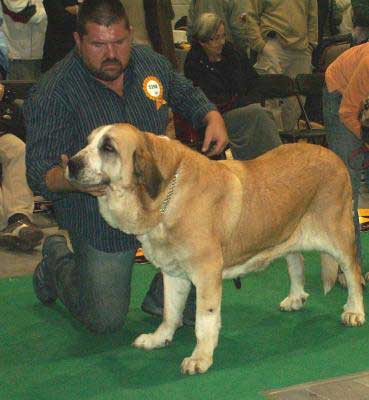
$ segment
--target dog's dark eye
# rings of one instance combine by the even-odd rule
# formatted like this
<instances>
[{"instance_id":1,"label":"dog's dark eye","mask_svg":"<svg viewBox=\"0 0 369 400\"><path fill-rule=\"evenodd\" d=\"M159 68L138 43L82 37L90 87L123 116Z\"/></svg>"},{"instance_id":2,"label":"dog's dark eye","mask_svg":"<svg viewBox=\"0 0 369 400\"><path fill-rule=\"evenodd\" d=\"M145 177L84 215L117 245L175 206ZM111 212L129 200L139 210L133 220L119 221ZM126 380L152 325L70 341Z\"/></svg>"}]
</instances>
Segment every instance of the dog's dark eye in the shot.
<instances>
[{"instance_id":1,"label":"dog's dark eye","mask_svg":"<svg viewBox=\"0 0 369 400\"><path fill-rule=\"evenodd\" d=\"M116 152L116 150L113 142L109 136L105 136L101 142L100 144L99 151L106 154L115 154Z\"/></svg>"},{"instance_id":2,"label":"dog's dark eye","mask_svg":"<svg viewBox=\"0 0 369 400\"><path fill-rule=\"evenodd\" d=\"M107 152L115 152L115 150L113 146L107 143L103 145L102 149Z\"/></svg>"},{"instance_id":3,"label":"dog's dark eye","mask_svg":"<svg viewBox=\"0 0 369 400\"><path fill-rule=\"evenodd\" d=\"M111 144L110 140L106 139L102 144L101 149L104 152L111 153L115 153L116 151L112 144Z\"/></svg>"}]
</instances>

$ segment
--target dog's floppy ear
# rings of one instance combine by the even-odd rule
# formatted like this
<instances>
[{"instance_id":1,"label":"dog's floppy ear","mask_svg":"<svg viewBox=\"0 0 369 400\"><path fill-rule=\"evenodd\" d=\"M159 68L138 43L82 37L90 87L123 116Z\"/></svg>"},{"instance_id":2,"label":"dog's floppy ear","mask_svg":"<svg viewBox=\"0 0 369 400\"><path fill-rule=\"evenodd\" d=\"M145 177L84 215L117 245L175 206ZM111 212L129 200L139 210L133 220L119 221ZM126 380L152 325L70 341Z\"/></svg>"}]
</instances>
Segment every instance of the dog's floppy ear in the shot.
<instances>
[{"instance_id":1,"label":"dog's floppy ear","mask_svg":"<svg viewBox=\"0 0 369 400\"><path fill-rule=\"evenodd\" d=\"M162 182L163 182L163 178L159 170L149 149L142 147L138 147L133 154L133 172L136 178L139 185L143 185L148 194L149 194L150 198L154 199L158 196ZM147 143L147 140L144 141Z\"/></svg>"}]
</instances>

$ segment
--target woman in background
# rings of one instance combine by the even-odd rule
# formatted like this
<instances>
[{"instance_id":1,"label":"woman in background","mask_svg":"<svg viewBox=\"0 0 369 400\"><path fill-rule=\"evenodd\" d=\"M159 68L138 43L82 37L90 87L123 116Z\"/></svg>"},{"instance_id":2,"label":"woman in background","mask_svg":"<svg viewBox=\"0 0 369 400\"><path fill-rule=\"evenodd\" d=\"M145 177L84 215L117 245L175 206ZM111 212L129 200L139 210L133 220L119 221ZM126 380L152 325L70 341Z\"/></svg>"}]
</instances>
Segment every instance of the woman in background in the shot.
<instances>
[{"instance_id":1,"label":"woman in background","mask_svg":"<svg viewBox=\"0 0 369 400\"><path fill-rule=\"evenodd\" d=\"M275 122L269 113L259 104L255 104L255 99L250 95L250 91L256 88L260 79L244 53L239 53L232 44L226 41L225 24L220 17L212 13L203 13L194 21L192 33L192 46L185 60L184 71L186 77L193 81L194 85L200 87L211 101L216 104L224 119L227 129L234 159L244 160L254 158L273 148L278 146L281 142Z\"/></svg>"}]
</instances>

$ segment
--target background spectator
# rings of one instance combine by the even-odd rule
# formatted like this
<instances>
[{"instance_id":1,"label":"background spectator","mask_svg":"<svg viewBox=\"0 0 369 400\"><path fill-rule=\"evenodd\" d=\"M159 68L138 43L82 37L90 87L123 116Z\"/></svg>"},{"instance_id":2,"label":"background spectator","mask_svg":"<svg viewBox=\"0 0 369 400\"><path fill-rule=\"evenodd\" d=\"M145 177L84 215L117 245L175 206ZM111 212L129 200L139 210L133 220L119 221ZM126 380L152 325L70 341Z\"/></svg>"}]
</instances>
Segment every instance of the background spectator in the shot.
<instances>
[{"instance_id":1,"label":"background spectator","mask_svg":"<svg viewBox=\"0 0 369 400\"><path fill-rule=\"evenodd\" d=\"M9 49L9 68L8 79L19 80L37 80L41 72L41 63L47 20L45 11L42 0L1 0L1 18L3 18L3 28Z\"/></svg>"},{"instance_id":2,"label":"background spectator","mask_svg":"<svg viewBox=\"0 0 369 400\"><path fill-rule=\"evenodd\" d=\"M47 17L47 25L43 50L43 56L42 60L41 71L44 72L51 68L55 63L59 61L73 48L75 44L73 36L76 26L76 21L78 9L78 0L44 0L43 3Z\"/></svg>"},{"instance_id":3,"label":"background spectator","mask_svg":"<svg viewBox=\"0 0 369 400\"><path fill-rule=\"evenodd\" d=\"M187 36L190 43L192 42L193 26L196 20L201 14L209 12L218 15L224 22L227 40L235 45L236 48L246 53L249 47L244 25L241 19L241 15L244 11L242 1L232 0L190 0L187 22Z\"/></svg>"},{"instance_id":4,"label":"background spectator","mask_svg":"<svg viewBox=\"0 0 369 400\"><path fill-rule=\"evenodd\" d=\"M27 184L25 166L25 143L7 130L11 125L11 121L7 118L2 118L4 109L7 108L4 86L0 84L0 246L8 248L26 250L31 250L40 243L43 236L43 232L31 222L34 204L33 195ZM7 74L8 66L7 47L2 29L0 32L0 80L5 79ZM7 114L8 118L12 116Z\"/></svg>"},{"instance_id":5,"label":"background spectator","mask_svg":"<svg viewBox=\"0 0 369 400\"><path fill-rule=\"evenodd\" d=\"M247 35L251 48L257 52L257 62L254 66L259 73L269 73L284 74L292 78L301 73L308 73L312 72L311 57L313 49L317 43L318 35L317 0L308 1L304 0L248 0L245 4L245 26ZM301 110L295 98L288 98L283 101L282 110L282 124L284 130L289 131L294 129L299 118Z\"/></svg>"},{"instance_id":6,"label":"background spectator","mask_svg":"<svg viewBox=\"0 0 369 400\"><path fill-rule=\"evenodd\" d=\"M353 35L354 43L359 44L366 42L369 38L369 4L368 0L351 0L352 6Z\"/></svg>"},{"instance_id":7,"label":"background spectator","mask_svg":"<svg viewBox=\"0 0 369 400\"><path fill-rule=\"evenodd\" d=\"M254 101L246 96L257 85L258 76L255 70L251 65L245 53L240 53L234 49L233 45L225 40L225 26L223 20L214 13L204 13L197 18L193 26L193 44L186 58L184 69L185 76L192 80L195 86L199 86L213 103L217 105L219 111L223 114L229 137L233 158L242 160L254 158L277 146L281 143L277 128L271 116L260 104L250 104Z\"/></svg>"}]
</instances>

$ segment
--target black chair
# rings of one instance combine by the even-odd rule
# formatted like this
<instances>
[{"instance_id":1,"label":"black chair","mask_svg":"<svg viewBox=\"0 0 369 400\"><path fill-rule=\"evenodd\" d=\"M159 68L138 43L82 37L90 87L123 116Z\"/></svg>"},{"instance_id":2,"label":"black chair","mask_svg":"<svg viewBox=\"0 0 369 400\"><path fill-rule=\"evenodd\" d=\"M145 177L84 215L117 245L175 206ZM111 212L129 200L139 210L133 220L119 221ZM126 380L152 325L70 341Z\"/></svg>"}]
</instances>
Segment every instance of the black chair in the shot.
<instances>
[{"instance_id":1,"label":"black chair","mask_svg":"<svg viewBox=\"0 0 369 400\"><path fill-rule=\"evenodd\" d=\"M328 37L323 39L318 45L314 51L312 57L312 63L316 71L320 72L324 72L330 63L336 59L340 54L349 48L353 46L353 38L350 32L349 34L341 34Z\"/></svg>"},{"instance_id":2,"label":"black chair","mask_svg":"<svg viewBox=\"0 0 369 400\"><path fill-rule=\"evenodd\" d=\"M322 113L321 110L322 103L321 102L323 86L324 86L324 74L317 74L300 74L295 77L294 82L295 91L294 95L298 101L301 111L300 122L301 120L305 123L302 128L298 128L290 132L281 132L280 134L282 141L290 143L303 140L312 143L327 146L326 137L326 131L323 125L319 123L313 123L306 110L302 97L310 98L315 98L315 104L319 104L319 112Z\"/></svg>"},{"instance_id":3,"label":"black chair","mask_svg":"<svg viewBox=\"0 0 369 400\"><path fill-rule=\"evenodd\" d=\"M5 92L12 93L12 96L14 96L14 99L23 99L27 96L28 92L32 86L36 83L36 81L30 80L0 80L0 83L5 86Z\"/></svg>"},{"instance_id":4,"label":"black chair","mask_svg":"<svg viewBox=\"0 0 369 400\"><path fill-rule=\"evenodd\" d=\"M26 133L21 106L23 101L26 97L30 89L35 83L35 81L27 80L1 80L0 84L4 86L4 94L0 103L0 132L3 133L9 132L13 134L26 143Z\"/></svg>"},{"instance_id":5,"label":"black chair","mask_svg":"<svg viewBox=\"0 0 369 400\"><path fill-rule=\"evenodd\" d=\"M261 75L258 79L257 85L248 96L253 99L262 103L269 99L293 97L297 99L301 112L300 120L302 120L305 126L289 131L280 131L281 140L285 143L291 143L303 140L312 143L326 145L326 132L324 127L315 127L317 124L312 123L311 119L306 111L304 104L303 97L314 96L318 96L321 98L324 81L324 74L300 74L294 79L282 74L269 74L267 75Z\"/></svg>"}]
</instances>

